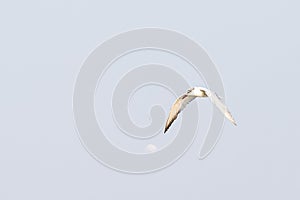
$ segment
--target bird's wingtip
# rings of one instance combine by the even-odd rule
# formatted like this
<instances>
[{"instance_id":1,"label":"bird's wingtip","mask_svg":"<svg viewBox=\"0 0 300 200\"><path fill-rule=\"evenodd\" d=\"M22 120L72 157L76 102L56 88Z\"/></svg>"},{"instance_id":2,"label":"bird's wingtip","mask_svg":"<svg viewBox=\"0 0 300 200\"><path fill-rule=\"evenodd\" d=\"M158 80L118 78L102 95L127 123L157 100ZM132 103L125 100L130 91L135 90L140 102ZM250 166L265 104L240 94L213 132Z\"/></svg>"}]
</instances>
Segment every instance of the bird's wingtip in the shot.
<instances>
[{"instance_id":1,"label":"bird's wingtip","mask_svg":"<svg viewBox=\"0 0 300 200\"><path fill-rule=\"evenodd\" d=\"M167 128L164 129L164 135L167 131Z\"/></svg>"},{"instance_id":2,"label":"bird's wingtip","mask_svg":"<svg viewBox=\"0 0 300 200\"><path fill-rule=\"evenodd\" d=\"M164 135L166 133L169 128L169 125L166 125L164 129Z\"/></svg>"}]
</instances>

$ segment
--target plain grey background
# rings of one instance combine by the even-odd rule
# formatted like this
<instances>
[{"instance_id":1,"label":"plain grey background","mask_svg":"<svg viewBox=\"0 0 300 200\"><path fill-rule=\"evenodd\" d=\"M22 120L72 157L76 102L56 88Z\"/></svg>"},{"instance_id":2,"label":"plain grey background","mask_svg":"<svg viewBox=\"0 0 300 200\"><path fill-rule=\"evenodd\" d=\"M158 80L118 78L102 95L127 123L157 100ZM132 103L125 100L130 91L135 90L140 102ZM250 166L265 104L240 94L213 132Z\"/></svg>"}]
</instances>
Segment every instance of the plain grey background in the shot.
<instances>
[{"instance_id":1,"label":"plain grey background","mask_svg":"<svg viewBox=\"0 0 300 200\"><path fill-rule=\"evenodd\" d=\"M299 199L300 182L299 129L299 77L299 47L300 43L299 12L300 4L296 1L187 1L179 3L172 1L65 1L9 1L0 3L0 92L0 199L179 199ZM197 154L201 141L197 141L180 160L167 169L152 174L140 175L132 175L116 172L102 165L93 159L82 146L75 130L72 109L72 96L74 84L81 65L91 51L104 40L120 32L142 27L158 27L172 29L182 32L202 45L218 67L223 79L227 100L239 124L236 128L226 122L222 137L212 154L204 160L198 161Z\"/></svg>"}]
</instances>

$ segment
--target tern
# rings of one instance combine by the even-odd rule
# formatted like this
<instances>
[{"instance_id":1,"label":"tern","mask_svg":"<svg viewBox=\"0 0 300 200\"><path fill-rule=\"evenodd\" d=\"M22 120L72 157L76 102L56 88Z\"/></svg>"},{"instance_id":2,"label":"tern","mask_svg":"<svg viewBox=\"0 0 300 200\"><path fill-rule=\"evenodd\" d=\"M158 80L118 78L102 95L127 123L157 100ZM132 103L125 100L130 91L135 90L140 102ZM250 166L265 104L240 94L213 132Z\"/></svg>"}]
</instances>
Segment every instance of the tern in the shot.
<instances>
[{"instance_id":1,"label":"tern","mask_svg":"<svg viewBox=\"0 0 300 200\"><path fill-rule=\"evenodd\" d=\"M167 120L165 126L164 133L167 133L166 132L177 117L178 115L186 106L188 104L192 101L197 97L208 97L217 108L224 114L227 119L235 125L237 125L233 117L226 106L222 101L220 97L214 92L209 90L209 89L201 87L194 87L190 89L184 94L178 98L177 98L175 102L172 106Z\"/></svg>"}]
</instances>

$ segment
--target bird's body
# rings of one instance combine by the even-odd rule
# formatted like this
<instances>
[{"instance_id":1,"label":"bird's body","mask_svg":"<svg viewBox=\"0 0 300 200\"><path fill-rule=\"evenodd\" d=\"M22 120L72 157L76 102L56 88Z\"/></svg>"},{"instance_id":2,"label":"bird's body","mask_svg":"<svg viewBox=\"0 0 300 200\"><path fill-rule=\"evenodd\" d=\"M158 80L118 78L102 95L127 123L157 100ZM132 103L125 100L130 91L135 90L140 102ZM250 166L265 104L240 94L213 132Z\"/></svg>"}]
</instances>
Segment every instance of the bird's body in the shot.
<instances>
[{"instance_id":1,"label":"bird's body","mask_svg":"<svg viewBox=\"0 0 300 200\"><path fill-rule=\"evenodd\" d=\"M208 97L212 102L225 116L228 119L235 125L236 125L236 123L231 114L227 108L221 100L221 99L217 94L213 92L208 89L201 87L196 87L189 89L186 93L178 98L172 106L167 120L166 123L164 132L166 132L177 117L180 112L186 107L186 105L196 98L199 97Z\"/></svg>"}]
</instances>

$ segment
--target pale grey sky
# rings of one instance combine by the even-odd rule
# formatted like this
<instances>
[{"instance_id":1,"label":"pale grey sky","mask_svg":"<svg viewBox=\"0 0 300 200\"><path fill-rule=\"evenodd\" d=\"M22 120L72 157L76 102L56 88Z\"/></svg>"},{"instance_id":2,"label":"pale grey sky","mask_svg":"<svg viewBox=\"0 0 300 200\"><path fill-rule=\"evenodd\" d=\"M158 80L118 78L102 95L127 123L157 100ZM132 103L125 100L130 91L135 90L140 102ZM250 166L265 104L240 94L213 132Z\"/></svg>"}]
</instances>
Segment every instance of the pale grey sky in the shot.
<instances>
[{"instance_id":1,"label":"pale grey sky","mask_svg":"<svg viewBox=\"0 0 300 200\"><path fill-rule=\"evenodd\" d=\"M0 3L0 54L0 95L0 199L141 199L145 200L162 199L249 199L299 199L300 181L299 132L299 76L300 71L299 50L300 43L299 12L300 5L298 1L252 1L244 2L235 0L223 1L197 1L181 2L152 0L147 2L135 1L112 1L108 2L92 1L55 1L44 2L32 1L8 1ZM204 47L220 71L225 89L227 102L238 123L238 127L234 127L226 121L221 139L212 154L204 160L198 160L197 155L203 137L201 133L187 153L173 165L159 172L143 175L132 175L116 172L104 166L91 157L82 146L75 129L72 108L72 96L76 77L83 62L92 50L105 40L118 33L141 27L156 27L172 29L184 33Z\"/></svg>"}]
</instances>

